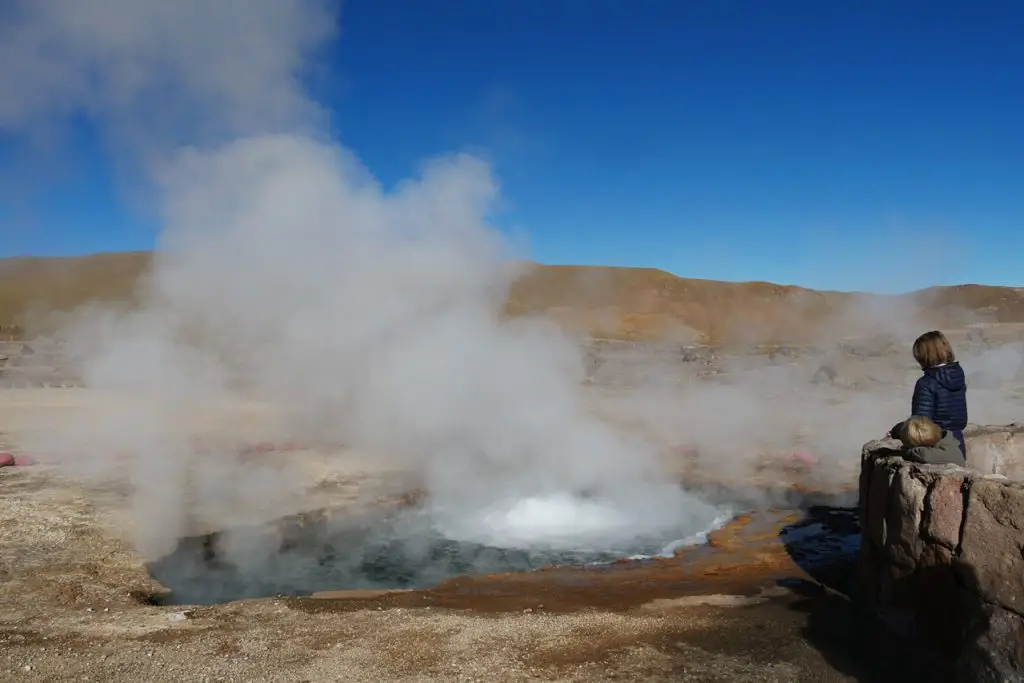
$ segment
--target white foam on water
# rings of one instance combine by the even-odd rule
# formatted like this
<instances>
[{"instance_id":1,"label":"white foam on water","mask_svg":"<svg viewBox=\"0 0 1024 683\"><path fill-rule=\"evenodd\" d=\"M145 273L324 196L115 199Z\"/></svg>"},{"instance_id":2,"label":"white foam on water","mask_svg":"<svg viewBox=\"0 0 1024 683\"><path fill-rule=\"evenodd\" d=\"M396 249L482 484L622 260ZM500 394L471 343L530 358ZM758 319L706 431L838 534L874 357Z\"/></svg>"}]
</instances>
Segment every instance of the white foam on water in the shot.
<instances>
[{"instance_id":1,"label":"white foam on water","mask_svg":"<svg viewBox=\"0 0 1024 683\"><path fill-rule=\"evenodd\" d=\"M450 510L435 509L430 512L439 533L452 540L506 548L537 550L619 552L626 556L636 548L638 541L656 538L671 539L671 534L692 529L693 533L682 539L671 541L663 552L671 553L670 549L702 542L707 533L732 518L720 509L687 497L683 508L656 509L606 498L589 497L560 492L551 494L499 501L475 510L462 510L457 514Z\"/></svg>"},{"instance_id":2,"label":"white foam on water","mask_svg":"<svg viewBox=\"0 0 1024 683\"><path fill-rule=\"evenodd\" d=\"M556 547L577 546L581 541L591 542L605 536L618 537L627 532L632 525L629 515L604 501L582 499L566 494L558 494L547 497L530 497L513 502L509 505L486 511L480 519L489 536L507 540L505 544Z\"/></svg>"},{"instance_id":3,"label":"white foam on water","mask_svg":"<svg viewBox=\"0 0 1024 683\"><path fill-rule=\"evenodd\" d=\"M705 543L710 533L722 528L735 516L735 512L729 511L721 514L713 520L709 528L682 539L673 540L664 547L660 552L655 555L633 555L628 559L648 559L654 557L672 557L676 551L683 548Z\"/></svg>"}]
</instances>

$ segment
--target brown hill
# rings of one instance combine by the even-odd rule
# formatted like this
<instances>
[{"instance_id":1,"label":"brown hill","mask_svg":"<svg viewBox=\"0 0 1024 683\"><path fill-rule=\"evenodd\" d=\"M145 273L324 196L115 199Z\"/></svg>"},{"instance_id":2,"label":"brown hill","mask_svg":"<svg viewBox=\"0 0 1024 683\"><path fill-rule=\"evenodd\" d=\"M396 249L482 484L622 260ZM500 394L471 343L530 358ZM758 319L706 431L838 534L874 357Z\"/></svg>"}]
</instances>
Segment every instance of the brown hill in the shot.
<instances>
[{"instance_id":1,"label":"brown hill","mask_svg":"<svg viewBox=\"0 0 1024 683\"><path fill-rule=\"evenodd\" d=\"M898 296L827 292L761 282L735 283L681 278L655 269L529 265L512 288L507 309L509 315L543 314L575 331L605 338L640 339L658 338L681 342L733 339L749 342L798 341L814 336L885 332L890 325L960 325L972 322L1024 322L1024 289L973 285L931 288ZM142 252L100 254L70 258L21 258L0 260L0 326L46 328L48 313L68 311L89 300L127 301L137 279L149 266L151 254Z\"/></svg>"},{"instance_id":2,"label":"brown hill","mask_svg":"<svg viewBox=\"0 0 1024 683\"><path fill-rule=\"evenodd\" d=\"M601 337L646 339L659 338L686 341L697 336L710 341L736 340L741 342L792 341L888 332L930 325L950 327L982 322L1024 322L1024 289L970 285L935 287L898 296L822 291L763 282L738 283L682 278L654 269L558 266L534 266L514 285L508 308L514 314L543 312L568 326Z\"/></svg>"}]
</instances>

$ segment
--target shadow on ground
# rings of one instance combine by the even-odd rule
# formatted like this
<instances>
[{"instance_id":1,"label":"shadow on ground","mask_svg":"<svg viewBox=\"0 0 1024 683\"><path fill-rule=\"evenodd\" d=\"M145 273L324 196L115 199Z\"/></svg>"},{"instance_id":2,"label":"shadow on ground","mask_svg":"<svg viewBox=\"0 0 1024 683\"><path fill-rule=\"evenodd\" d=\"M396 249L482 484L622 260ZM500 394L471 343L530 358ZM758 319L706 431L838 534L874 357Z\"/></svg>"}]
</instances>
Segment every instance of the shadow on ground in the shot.
<instances>
[{"instance_id":1,"label":"shadow on ground","mask_svg":"<svg viewBox=\"0 0 1024 683\"><path fill-rule=\"evenodd\" d=\"M791 607L805 614L806 622L802 635L837 671L866 683L926 681L938 683L953 681L951 660L921 643L886 630L882 623L864 607L857 590L857 557L860 545L859 526L856 508L817 506L807 509L802 519L782 529L780 536L792 560L813 579L780 581L801 598Z\"/></svg>"}]
</instances>

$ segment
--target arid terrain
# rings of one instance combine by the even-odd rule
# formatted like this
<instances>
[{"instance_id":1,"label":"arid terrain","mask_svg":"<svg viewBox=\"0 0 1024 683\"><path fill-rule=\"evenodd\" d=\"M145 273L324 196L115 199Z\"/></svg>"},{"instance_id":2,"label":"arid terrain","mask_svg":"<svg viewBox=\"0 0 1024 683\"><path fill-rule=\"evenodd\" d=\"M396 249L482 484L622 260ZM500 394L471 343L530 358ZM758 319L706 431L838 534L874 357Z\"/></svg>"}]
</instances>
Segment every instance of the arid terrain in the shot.
<instances>
[{"instance_id":1,"label":"arid terrain","mask_svg":"<svg viewBox=\"0 0 1024 683\"><path fill-rule=\"evenodd\" d=\"M809 681L943 680L942 658L880 633L853 605L848 573L858 449L889 426L881 409L877 434L839 433L816 443L818 465L751 452L725 471L690 451L678 433L654 434L683 484L710 497L736 502L743 514L702 544L678 550L674 557L587 569L571 568L452 578L429 587L395 591L351 590L325 583L289 596L267 589L221 604L177 604L186 589L214 585L219 528L201 505L190 510L180 545L150 563L132 540L151 503L126 454L122 467L92 473L85 453L81 462L57 461L35 448L44 433L97 405L115 405L124 399L58 379L32 379L31 360L10 365L0 395L0 450L34 457L35 464L0 469L0 680L42 681L612 681ZM764 372L786 372L788 391L813 392L826 404L907 402L915 372L905 345L871 335L815 346L782 343L783 337L806 335L841 310L846 296L758 284L737 285L682 280L658 271L539 269L516 283L509 313L545 313L606 341L588 343L585 390L595 411L626 428L650 429L652 425L619 411L617 401L658 377L661 391L762 382ZM273 428L277 406L242 399L179 427L213 446L195 451L195 458L223 458L260 472L260 481L288 481L288 495L236 497L232 517L280 552L321 553L333 524L416 505L421 492L411 474L387 458L334 444L282 443ZM1024 413L1024 379L1018 355L997 355L1023 341L1024 295L1017 290L969 286L918 293L913 300L933 304L927 310L987 326L948 328L972 380L976 421L1006 423ZM148 257L104 255L69 265L25 261L0 265L0 323L46 327L42 311L69 310L90 297L122 300ZM743 320L749 334L751 317L763 321L759 332L734 344L707 345ZM35 357L47 356L46 341L32 342Z\"/></svg>"},{"instance_id":2,"label":"arid terrain","mask_svg":"<svg viewBox=\"0 0 1024 683\"><path fill-rule=\"evenodd\" d=\"M655 269L529 265L512 287L507 307L509 315L544 314L581 333L598 338L681 342L741 340L745 342L799 341L818 340L822 335L843 336L886 331L876 328L893 311L922 325L949 327L973 323L1024 323L1024 289L970 285L932 288L899 296L867 295L817 291L762 282L731 283L683 278ZM150 253L107 253L75 258L24 258L0 260L0 326L18 325L32 329L53 327L55 315L72 310L86 301L123 301L129 299L138 280L147 271L152 257Z\"/></svg>"}]
</instances>

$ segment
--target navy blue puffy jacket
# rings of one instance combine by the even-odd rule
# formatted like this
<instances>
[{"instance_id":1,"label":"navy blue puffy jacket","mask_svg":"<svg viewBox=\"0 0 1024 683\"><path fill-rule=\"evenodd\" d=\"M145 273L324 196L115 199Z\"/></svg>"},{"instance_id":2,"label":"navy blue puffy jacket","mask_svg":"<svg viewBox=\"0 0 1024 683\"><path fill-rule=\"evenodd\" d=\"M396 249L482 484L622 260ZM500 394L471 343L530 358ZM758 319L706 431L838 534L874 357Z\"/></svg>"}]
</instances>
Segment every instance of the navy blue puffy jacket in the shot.
<instances>
[{"instance_id":1,"label":"navy blue puffy jacket","mask_svg":"<svg viewBox=\"0 0 1024 683\"><path fill-rule=\"evenodd\" d=\"M957 361L941 366L928 368L917 381L913 392L911 414L930 418L943 429L960 432L966 427L968 420L966 397L966 380L964 372Z\"/></svg>"}]
</instances>

